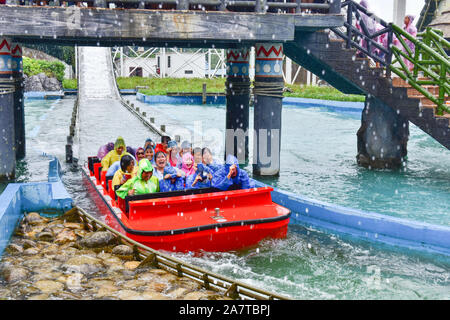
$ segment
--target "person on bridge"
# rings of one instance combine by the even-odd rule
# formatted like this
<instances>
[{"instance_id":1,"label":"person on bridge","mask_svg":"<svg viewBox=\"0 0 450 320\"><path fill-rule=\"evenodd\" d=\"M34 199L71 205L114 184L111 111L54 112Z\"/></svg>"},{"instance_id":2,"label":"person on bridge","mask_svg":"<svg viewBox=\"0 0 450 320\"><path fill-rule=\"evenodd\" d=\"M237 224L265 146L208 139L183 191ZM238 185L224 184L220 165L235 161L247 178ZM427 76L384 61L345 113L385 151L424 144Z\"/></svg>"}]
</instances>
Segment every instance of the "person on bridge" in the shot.
<instances>
[{"instance_id":1,"label":"person on bridge","mask_svg":"<svg viewBox=\"0 0 450 320\"><path fill-rule=\"evenodd\" d=\"M138 172L136 177L130 179L121 186L116 192L117 196L123 199L127 196L137 195L151 193L159 192L159 183L158 179L153 174L154 169L149 160L148 159L144 159L139 162L138 167Z\"/></svg>"},{"instance_id":2,"label":"person on bridge","mask_svg":"<svg viewBox=\"0 0 450 320\"><path fill-rule=\"evenodd\" d=\"M111 151L106 154L101 161L102 169L102 171L108 171L109 167L115 162L119 160L122 156L126 154L130 155L126 150L126 146L123 138L119 136L116 140L114 144L114 150Z\"/></svg>"},{"instance_id":3,"label":"person on bridge","mask_svg":"<svg viewBox=\"0 0 450 320\"><path fill-rule=\"evenodd\" d=\"M230 154L227 157L225 165L218 170L213 174L212 185L214 187L225 191L231 188L242 189L247 189L255 187L254 182L250 180L247 173L243 170L239 168L239 164L238 159L234 156Z\"/></svg>"},{"instance_id":4,"label":"person on bridge","mask_svg":"<svg viewBox=\"0 0 450 320\"><path fill-rule=\"evenodd\" d=\"M138 168L137 164L135 167L135 159L132 157L128 155L124 155L120 160L120 167L114 174L112 181L112 185L113 191L115 186L122 185L128 180L135 177L137 174Z\"/></svg>"},{"instance_id":5,"label":"person on bridge","mask_svg":"<svg viewBox=\"0 0 450 320\"><path fill-rule=\"evenodd\" d=\"M368 33L369 34L365 36L369 36L371 35L377 31L377 24L375 20L371 17L362 12L360 12L361 20L356 22L356 26L359 31L363 34L365 34L362 24L364 25ZM359 4L366 9L367 12L369 12L369 6L367 1L365 0L361 0ZM361 47L367 50L367 41L365 38L361 38L360 43ZM373 54L376 48L372 45L369 54ZM366 56L362 52L358 52L359 57L360 56ZM378 41L378 37L376 37L372 39L376 42Z\"/></svg>"},{"instance_id":6,"label":"person on bridge","mask_svg":"<svg viewBox=\"0 0 450 320\"><path fill-rule=\"evenodd\" d=\"M410 14L405 16L403 29L415 38L417 35L417 29L413 24L413 23L415 16ZM409 40L405 39L404 40L411 51L413 55L411 58L413 58L414 57L415 47L414 43ZM403 58L404 61L409 70L412 71L414 67L414 65L412 62L405 58ZM402 51L407 55L409 55L406 48L402 48Z\"/></svg>"}]
</instances>

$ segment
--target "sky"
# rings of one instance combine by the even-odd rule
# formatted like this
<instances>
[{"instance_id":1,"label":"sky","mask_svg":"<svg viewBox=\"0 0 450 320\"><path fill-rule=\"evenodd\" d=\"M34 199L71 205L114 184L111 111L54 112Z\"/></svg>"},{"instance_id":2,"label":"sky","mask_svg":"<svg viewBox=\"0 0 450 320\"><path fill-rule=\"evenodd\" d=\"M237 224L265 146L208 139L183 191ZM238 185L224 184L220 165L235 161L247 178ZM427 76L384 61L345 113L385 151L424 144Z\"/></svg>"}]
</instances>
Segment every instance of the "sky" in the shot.
<instances>
[{"instance_id":1,"label":"sky","mask_svg":"<svg viewBox=\"0 0 450 320\"><path fill-rule=\"evenodd\" d=\"M395 0L368 0L369 8L378 16L387 22L392 22L393 18L393 4ZM406 14L412 14L416 16L415 22L417 22L420 16L420 13L425 3L425 0L406 0Z\"/></svg>"}]
</instances>

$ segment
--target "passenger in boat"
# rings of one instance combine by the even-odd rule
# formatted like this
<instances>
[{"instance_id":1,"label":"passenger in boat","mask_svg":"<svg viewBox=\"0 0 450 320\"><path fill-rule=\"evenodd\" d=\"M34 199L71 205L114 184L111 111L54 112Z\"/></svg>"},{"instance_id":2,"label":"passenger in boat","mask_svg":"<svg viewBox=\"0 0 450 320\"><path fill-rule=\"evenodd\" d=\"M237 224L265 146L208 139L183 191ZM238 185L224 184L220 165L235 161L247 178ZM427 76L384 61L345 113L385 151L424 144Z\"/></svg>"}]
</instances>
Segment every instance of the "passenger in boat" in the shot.
<instances>
[{"instance_id":1,"label":"passenger in boat","mask_svg":"<svg viewBox=\"0 0 450 320\"><path fill-rule=\"evenodd\" d=\"M182 160L179 154L179 148L177 142L173 140L172 140L168 142L168 149L167 147L168 154L168 158L169 164L173 167L178 167L178 165L179 165L181 169Z\"/></svg>"},{"instance_id":2,"label":"passenger in boat","mask_svg":"<svg viewBox=\"0 0 450 320\"><path fill-rule=\"evenodd\" d=\"M121 186L116 192L117 196L123 199L128 195L130 196L151 193L159 192L159 182L157 178L153 175L154 168L153 167L148 159L142 159L138 165L138 172L135 177L130 179Z\"/></svg>"},{"instance_id":3,"label":"passenger in boat","mask_svg":"<svg viewBox=\"0 0 450 320\"><path fill-rule=\"evenodd\" d=\"M119 136L116 140L114 144L114 150L111 151L106 154L101 161L102 169L102 171L108 171L109 167L115 162L119 160L122 156L126 154L130 155L126 150L126 146L123 138Z\"/></svg>"},{"instance_id":4,"label":"passenger in boat","mask_svg":"<svg viewBox=\"0 0 450 320\"><path fill-rule=\"evenodd\" d=\"M239 163L237 158L232 155L228 155L226 161L225 165L223 166L213 174L212 186L218 188L222 190L227 190L232 186L239 189L245 189L254 188L254 182L250 180L247 173L243 170L239 168Z\"/></svg>"},{"instance_id":5,"label":"passenger in boat","mask_svg":"<svg viewBox=\"0 0 450 320\"><path fill-rule=\"evenodd\" d=\"M184 175L182 171L178 169L167 164L167 155L162 151L158 151L155 156L155 169L154 176L158 178L160 185L160 191L163 192L179 190L184 190Z\"/></svg>"},{"instance_id":6,"label":"passenger in boat","mask_svg":"<svg viewBox=\"0 0 450 320\"><path fill-rule=\"evenodd\" d=\"M191 189L206 188L211 187L211 181L212 177L211 173L209 173L206 167L206 166L201 163L197 164L195 164L196 169L197 168L195 173L186 177L186 189Z\"/></svg>"},{"instance_id":7,"label":"passenger in boat","mask_svg":"<svg viewBox=\"0 0 450 320\"><path fill-rule=\"evenodd\" d=\"M138 167L135 163L135 159L131 156L127 155L124 155L120 160L120 167L115 173L112 180L112 185L113 191L115 186L124 184L124 183L130 179L135 177L137 175Z\"/></svg>"},{"instance_id":8,"label":"passenger in boat","mask_svg":"<svg viewBox=\"0 0 450 320\"><path fill-rule=\"evenodd\" d=\"M192 144L189 142L185 140L186 141L183 141L181 145L181 149L180 156L183 156L184 153L191 153L192 155Z\"/></svg>"},{"instance_id":9,"label":"passenger in boat","mask_svg":"<svg viewBox=\"0 0 450 320\"><path fill-rule=\"evenodd\" d=\"M150 144L148 144L144 150L144 154L145 158L149 160L152 164L153 166L154 164L154 150Z\"/></svg>"},{"instance_id":10,"label":"passenger in boat","mask_svg":"<svg viewBox=\"0 0 450 320\"><path fill-rule=\"evenodd\" d=\"M146 149L149 144L151 145L153 149L154 149L156 145L154 141L150 138L148 138L145 140L144 147L143 146L144 150Z\"/></svg>"},{"instance_id":11,"label":"passenger in boat","mask_svg":"<svg viewBox=\"0 0 450 320\"><path fill-rule=\"evenodd\" d=\"M210 149L206 147L205 146L202 150L202 162L206 167L207 171L211 173L212 174L219 169L220 169L221 165L217 160L213 159L212 153Z\"/></svg>"},{"instance_id":12,"label":"passenger in boat","mask_svg":"<svg viewBox=\"0 0 450 320\"><path fill-rule=\"evenodd\" d=\"M141 147L140 147L136 150L135 157L136 160L138 164L139 162L139 161L145 158L145 149Z\"/></svg>"},{"instance_id":13,"label":"passenger in boat","mask_svg":"<svg viewBox=\"0 0 450 320\"><path fill-rule=\"evenodd\" d=\"M194 162L196 164L202 163L202 149L199 147L195 147L197 148L194 148L193 152Z\"/></svg>"},{"instance_id":14,"label":"passenger in boat","mask_svg":"<svg viewBox=\"0 0 450 320\"><path fill-rule=\"evenodd\" d=\"M100 147L97 154L98 159L100 159L100 160L107 154L111 151L114 150L114 143L112 142L110 142Z\"/></svg>"},{"instance_id":15,"label":"passenger in boat","mask_svg":"<svg viewBox=\"0 0 450 320\"><path fill-rule=\"evenodd\" d=\"M167 147L168 149L168 142L172 140L171 139L169 136L162 136L161 139L161 143L156 145L155 149L155 153L157 153L158 151L162 151L167 154L168 154Z\"/></svg>"},{"instance_id":16,"label":"passenger in boat","mask_svg":"<svg viewBox=\"0 0 450 320\"><path fill-rule=\"evenodd\" d=\"M182 166L181 170L185 173L186 177L195 173L194 163L194 159L191 153L184 153L182 157Z\"/></svg>"}]
</instances>

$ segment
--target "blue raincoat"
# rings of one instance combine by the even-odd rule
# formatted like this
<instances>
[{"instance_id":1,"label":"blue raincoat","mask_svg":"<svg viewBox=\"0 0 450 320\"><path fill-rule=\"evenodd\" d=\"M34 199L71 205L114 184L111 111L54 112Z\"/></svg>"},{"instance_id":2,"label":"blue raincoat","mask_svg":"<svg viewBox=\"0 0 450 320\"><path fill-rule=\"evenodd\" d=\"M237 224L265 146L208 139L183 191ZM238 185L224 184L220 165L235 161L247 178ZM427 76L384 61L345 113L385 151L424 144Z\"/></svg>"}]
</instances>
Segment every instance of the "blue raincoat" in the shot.
<instances>
[{"instance_id":1,"label":"blue raincoat","mask_svg":"<svg viewBox=\"0 0 450 320\"><path fill-rule=\"evenodd\" d=\"M237 185L241 189L247 189L255 187L254 182L250 180L247 173L243 170L239 168L239 163L237 158L232 155L228 155L226 161L225 165L216 171L213 175L212 186L220 189L225 191L229 189L233 185ZM229 168L235 163L237 169L237 173L235 177L228 179L227 176L229 172Z\"/></svg>"},{"instance_id":2,"label":"blue raincoat","mask_svg":"<svg viewBox=\"0 0 450 320\"><path fill-rule=\"evenodd\" d=\"M207 173L210 173L209 169L204 165L202 164L198 164L197 171L193 174L190 175L186 177L186 189L193 189L206 188L211 187L211 182L209 178L207 177ZM197 182L193 187L192 185L195 179L198 175L204 176L203 177L203 181L197 181Z\"/></svg>"},{"instance_id":3,"label":"blue raincoat","mask_svg":"<svg viewBox=\"0 0 450 320\"><path fill-rule=\"evenodd\" d=\"M177 174L176 169L170 166L166 166L163 173L163 177L159 178L160 190L160 192L164 192L182 190L184 189L184 177L177 177ZM173 179L175 179L174 183L172 183L172 179L164 179L164 178L167 174L171 174Z\"/></svg>"}]
</instances>

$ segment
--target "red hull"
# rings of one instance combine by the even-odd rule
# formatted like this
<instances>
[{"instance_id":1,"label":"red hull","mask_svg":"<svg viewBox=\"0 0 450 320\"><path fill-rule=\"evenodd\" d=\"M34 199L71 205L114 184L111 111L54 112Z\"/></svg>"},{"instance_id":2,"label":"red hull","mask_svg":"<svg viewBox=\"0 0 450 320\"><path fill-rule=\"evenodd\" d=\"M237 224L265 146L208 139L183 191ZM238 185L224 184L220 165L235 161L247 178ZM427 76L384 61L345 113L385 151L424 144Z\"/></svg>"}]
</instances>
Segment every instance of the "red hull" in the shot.
<instances>
[{"instance_id":1,"label":"red hull","mask_svg":"<svg viewBox=\"0 0 450 320\"><path fill-rule=\"evenodd\" d=\"M157 250L163 250L181 252L195 252L199 251L218 252L238 250L254 246L263 239L270 238L282 238L286 237L290 214L289 210L272 202L270 194L271 188L260 188L178 196L167 198L158 198L143 200L129 201L127 211L123 199L118 203L111 199L89 171L83 169L85 181L94 200L108 225L134 240ZM215 208L220 208L219 218L215 213Z\"/></svg>"}]
</instances>

